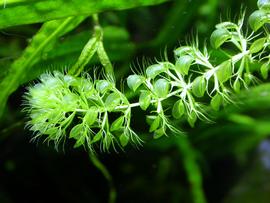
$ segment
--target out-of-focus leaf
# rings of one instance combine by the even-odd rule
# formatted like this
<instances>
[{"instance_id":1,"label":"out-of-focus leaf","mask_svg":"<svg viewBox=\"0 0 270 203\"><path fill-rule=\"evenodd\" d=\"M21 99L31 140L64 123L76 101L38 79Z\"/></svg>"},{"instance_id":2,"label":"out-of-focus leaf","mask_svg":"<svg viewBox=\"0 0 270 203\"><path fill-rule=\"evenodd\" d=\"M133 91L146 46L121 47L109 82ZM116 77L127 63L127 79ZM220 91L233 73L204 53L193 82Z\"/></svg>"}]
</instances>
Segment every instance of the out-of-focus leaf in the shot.
<instances>
[{"instance_id":1,"label":"out-of-focus leaf","mask_svg":"<svg viewBox=\"0 0 270 203\"><path fill-rule=\"evenodd\" d=\"M218 94L217 94L211 99L211 103L210 104L212 108L216 111L218 111L222 103L222 96Z\"/></svg>"},{"instance_id":2,"label":"out-of-focus leaf","mask_svg":"<svg viewBox=\"0 0 270 203\"><path fill-rule=\"evenodd\" d=\"M46 53L39 62L35 64L32 70L29 74L27 79L23 83L27 82L35 78L43 72L51 68L56 69L62 69L68 67L72 64L74 64L84 46L92 35L89 31L83 31L83 32L69 36L65 37L61 40L58 40L52 50ZM104 34L104 45L109 57L112 62L121 61L128 59L134 53L135 49L134 43L130 42L129 33L125 29L118 27L108 26L103 28ZM99 62L95 54L89 64L93 65ZM109 34L112 33L112 35Z\"/></svg>"},{"instance_id":3,"label":"out-of-focus leaf","mask_svg":"<svg viewBox=\"0 0 270 203\"><path fill-rule=\"evenodd\" d=\"M269 136L270 130L270 121L269 117L270 103L270 84L266 83L249 89L238 94L235 97L237 105L233 104L216 113L216 125L201 126L194 130L194 137L192 138L198 149L204 152L210 159L221 157L230 154L236 155L245 152L258 144L263 139ZM252 116L248 115L252 113Z\"/></svg>"},{"instance_id":4,"label":"out-of-focus leaf","mask_svg":"<svg viewBox=\"0 0 270 203\"><path fill-rule=\"evenodd\" d=\"M7 73L5 77L0 83L0 90L1 88L0 97L0 116L1 116L7 100L10 94L16 90L22 82L26 80L28 72L35 63L42 58L47 51L51 50L54 44L58 38L71 30L77 26L85 17L71 17L61 20L55 20L45 23L34 37L29 45L18 59L12 64Z\"/></svg>"},{"instance_id":5,"label":"out-of-focus leaf","mask_svg":"<svg viewBox=\"0 0 270 203\"><path fill-rule=\"evenodd\" d=\"M268 140L262 141L257 149L251 158L245 161L249 164L245 165L245 173L240 174L240 177L237 178L238 180L230 190L230 191L226 197L222 202L227 203L237 203L241 202L250 203L259 202L257 203L264 202L268 202L270 197L270 169L269 165L270 155L269 151L270 147L270 144ZM262 185L265 187L254 187L254 185Z\"/></svg>"},{"instance_id":6,"label":"out-of-focus leaf","mask_svg":"<svg viewBox=\"0 0 270 203\"><path fill-rule=\"evenodd\" d=\"M0 29L11 26L34 23L43 22L51 20L73 16L88 15L99 13L106 10L120 10L132 8L140 6L145 6L159 4L169 0L119 0L115 1L111 0L98 0L100 1L92 0L39 0L35 1L23 0L14 0L9 3L9 1L1 1L0 7L4 8L0 10Z\"/></svg>"},{"instance_id":7,"label":"out-of-focus leaf","mask_svg":"<svg viewBox=\"0 0 270 203\"><path fill-rule=\"evenodd\" d=\"M255 87L251 88L248 90L244 91L237 97L240 103L240 107L244 109L258 108L259 109L270 108L270 85L269 83L265 83Z\"/></svg>"},{"instance_id":8,"label":"out-of-focus leaf","mask_svg":"<svg viewBox=\"0 0 270 203\"><path fill-rule=\"evenodd\" d=\"M150 142L146 145L151 149L157 149L161 151L165 151L169 149L170 148L174 148L176 147L181 155L182 162L183 164L191 192L192 196L193 202L199 203L205 203L206 201L202 185L203 183L201 170L198 162L197 151L192 145L188 137L182 135L178 135L174 136L168 136L170 137L156 139L151 142Z\"/></svg>"},{"instance_id":9,"label":"out-of-focus leaf","mask_svg":"<svg viewBox=\"0 0 270 203\"><path fill-rule=\"evenodd\" d=\"M148 43L144 43L142 47L145 47L145 45L148 45L155 47L164 47L162 46L170 47L175 45L174 43L180 38L185 30L190 24L194 17L194 15L193 14L197 12L198 8L203 2L198 0L193 0L192 3L190 1L186 0L176 0L173 5L172 8L166 17L161 29L157 34L156 38L152 40L149 44ZM190 12L185 12L188 10ZM181 20L184 18L186 20Z\"/></svg>"}]
</instances>

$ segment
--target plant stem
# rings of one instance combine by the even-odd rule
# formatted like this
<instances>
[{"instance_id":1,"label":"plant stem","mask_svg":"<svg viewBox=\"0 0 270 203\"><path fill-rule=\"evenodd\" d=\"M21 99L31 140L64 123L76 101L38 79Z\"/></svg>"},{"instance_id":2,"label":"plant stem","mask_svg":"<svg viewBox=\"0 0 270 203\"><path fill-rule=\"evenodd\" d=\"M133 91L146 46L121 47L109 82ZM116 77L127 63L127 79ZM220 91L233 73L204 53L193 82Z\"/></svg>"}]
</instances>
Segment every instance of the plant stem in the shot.
<instances>
[{"instance_id":1,"label":"plant stem","mask_svg":"<svg viewBox=\"0 0 270 203\"><path fill-rule=\"evenodd\" d=\"M169 94L164 98L156 99L151 100L150 102L151 104L156 103L156 102L165 100L171 97L172 96L174 96L183 91L182 89L177 89L179 90L174 91ZM136 107L140 106L140 103L139 102L135 102L135 103L124 105L120 105L116 107L115 106L115 110L120 110L130 108ZM86 112L89 110L85 109L75 109L76 112ZM104 112L106 112L107 111L104 107ZM99 112L103 112L102 110Z\"/></svg>"},{"instance_id":2,"label":"plant stem","mask_svg":"<svg viewBox=\"0 0 270 203\"><path fill-rule=\"evenodd\" d=\"M153 103L157 103L155 102L166 100L166 99L172 97L170 96L174 96L182 91L182 89L179 89L177 90L173 92L172 92L165 97L166 98L154 99L150 101L151 105ZM135 103L134 103L126 105L118 106L115 108L116 110L129 108L136 107L140 106L140 104L141 103L137 102Z\"/></svg>"},{"instance_id":3,"label":"plant stem","mask_svg":"<svg viewBox=\"0 0 270 203\"><path fill-rule=\"evenodd\" d=\"M187 174L187 177L190 184L191 194L192 192L192 198L194 203L205 203L207 202L203 191L202 181L202 177L199 166L196 162L196 158L194 153L194 149L192 149L192 147L187 137L181 136L180 135L177 144L178 148L181 153L183 157L184 167Z\"/></svg>"},{"instance_id":4,"label":"plant stem","mask_svg":"<svg viewBox=\"0 0 270 203\"><path fill-rule=\"evenodd\" d=\"M98 158L95 154L89 152L89 157L94 166L101 172L104 177L108 182L109 188L109 196L108 203L115 203L116 201L117 194L116 191L111 174L110 173L106 167Z\"/></svg>"}]
</instances>

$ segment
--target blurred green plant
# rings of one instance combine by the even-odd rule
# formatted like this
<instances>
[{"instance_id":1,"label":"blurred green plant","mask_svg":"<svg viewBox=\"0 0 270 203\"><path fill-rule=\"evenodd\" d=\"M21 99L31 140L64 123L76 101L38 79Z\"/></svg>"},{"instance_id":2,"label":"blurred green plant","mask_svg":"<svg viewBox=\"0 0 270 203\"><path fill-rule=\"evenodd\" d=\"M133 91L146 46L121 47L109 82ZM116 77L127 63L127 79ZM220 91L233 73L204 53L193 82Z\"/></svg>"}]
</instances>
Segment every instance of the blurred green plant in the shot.
<instances>
[{"instance_id":1,"label":"blurred green plant","mask_svg":"<svg viewBox=\"0 0 270 203\"><path fill-rule=\"evenodd\" d=\"M187 16L187 20L177 28L172 35L170 28L182 19L177 14L187 9L189 2L174 1L174 6L159 34L150 42L137 45L129 41L129 33L121 26L109 26L101 27L96 13L109 9L118 10L161 3L166 1L112 1L106 0L99 3L91 1L70 1L60 8L61 0L53 2L47 1L8 1L2 3L4 8L1 12L0 28L38 22L45 22L18 59L13 62L7 71L1 72L0 114L3 114L8 97L22 84L34 79L48 68L45 64L59 64L60 68L55 67L40 76L39 82L29 87L25 97L26 110L30 118L27 125L35 134L34 139L46 135L45 141L53 142L56 148L67 139L75 139L74 147L84 146L89 153L90 159L109 182L110 190L109 202L115 202L116 194L112 178L105 166L99 161L95 154L95 146L100 146L101 151L109 151L111 147L117 150L116 144L123 149L130 143L137 145L142 144L142 138L133 129L134 108L138 107L147 114L146 121L149 125L149 131L155 139L172 134L177 135L167 147L176 146L181 155L189 183L193 202L198 203L207 202L204 193L201 173L196 150L207 151L211 142L220 144L218 139L211 138L221 130L218 126L190 138L178 128L187 122L193 128L198 119L211 123L226 111L225 116L231 123L223 129L240 133L243 129L250 132L250 136L231 141L228 150L213 150L224 154L231 150L236 155L251 148L256 143L269 135L268 119L255 121L252 117L242 114L232 106L247 102L252 98L261 97L269 92L267 84L261 85L259 77L267 81L270 64L268 49L270 41L268 27L270 11L269 1L258 1L258 9L249 16L249 24L253 32L249 32L245 20L245 11L241 12L238 22L227 21L217 24L210 38L211 47L205 44L201 50L201 38L197 37L187 45L174 49L174 62L167 54L155 63L146 62L143 68L135 68L134 74L127 76L128 91L123 91L123 84L120 85L118 69L114 73L112 61L128 61L134 52L149 47L156 48L165 44L171 47L175 39L182 33L184 28L192 18L192 12ZM58 39L75 29L90 16L92 16L93 28L92 36L87 32L76 33L66 38L62 42ZM209 21L213 21L216 13L217 1L208 1L191 8L195 10L200 9L202 16L210 12ZM87 67L101 63L103 70L97 69L91 70ZM161 138L158 147L166 146L166 141ZM65 63L73 66L63 68L62 58L66 59ZM15 18L12 12L22 16L20 19ZM196 126L193 131L200 131L200 127ZM208 28L198 32L205 33ZM34 12L26 12L31 8ZM204 143L201 147L196 143ZM257 99L254 105L258 105ZM226 139L231 140L229 135Z\"/></svg>"}]
</instances>

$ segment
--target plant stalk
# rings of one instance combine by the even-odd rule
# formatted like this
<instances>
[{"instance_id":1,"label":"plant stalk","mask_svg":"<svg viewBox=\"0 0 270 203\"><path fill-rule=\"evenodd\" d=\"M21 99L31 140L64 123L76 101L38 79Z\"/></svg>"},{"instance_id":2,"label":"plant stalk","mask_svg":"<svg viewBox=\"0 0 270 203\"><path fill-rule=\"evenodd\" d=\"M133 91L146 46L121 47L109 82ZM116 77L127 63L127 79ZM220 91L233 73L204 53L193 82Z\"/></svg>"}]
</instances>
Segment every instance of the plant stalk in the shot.
<instances>
[{"instance_id":1,"label":"plant stalk","mask_svg":"<svg viewBox=\"0 0 270 203\"><path fill-rule=\"evenodd\" d=\"M108 203L115 203L116 201L117 194L112 177L109 171L104 164L100 161L96 155L90 152L89 151L89 156L90 160L93 164L102 174L107 181L109 186L109 194Z\"/></svg>"}]
</instances>

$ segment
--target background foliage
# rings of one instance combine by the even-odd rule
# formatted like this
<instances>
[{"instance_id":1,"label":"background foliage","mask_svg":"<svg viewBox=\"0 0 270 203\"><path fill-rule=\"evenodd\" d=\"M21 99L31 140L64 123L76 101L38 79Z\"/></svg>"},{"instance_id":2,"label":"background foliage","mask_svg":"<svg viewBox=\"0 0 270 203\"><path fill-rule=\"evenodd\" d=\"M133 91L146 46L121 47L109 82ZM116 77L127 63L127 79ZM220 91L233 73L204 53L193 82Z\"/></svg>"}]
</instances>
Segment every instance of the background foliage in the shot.
<instances>
[{"instance_id":1,"label":"background foliage","mask_svg":"<svg viewBox=\"0 0 270 203\"><path fill-rule=\"evenodd\" d=\"M37 145L28 142L32 136L29 131L24 129L25 115L21 111L21 96L25 91L25 86L29 84L44 71L67 68L74 64L93 31L90 15L98 13L104 32L104 45L115 69L118 82L132 72L131 68L143 63L144 58L150 60L162 58L166 48L169 59L174 48L188 40L198 32L200 43L208 39L215 26L220 20L237 19L242 4L248 15L257 8L255 1L230 1L222 2L215 0L202 1L190 0L167 1L163 0L122 0L114 1L106 0L98 1L71 0L67 1L57 0L8 0L0 2L0 112L1 116L0 131L0 202L46 202L50 201L69 202L107 202L108 184L97 169L89 163L87 153L82 149L72 149L73 143L66 143L65 151L55 152L54 148L43 145L41 141ZM198 123L194 129L184 126L187 137L168 136L158 140L152 140L148 132L144 117L138 109L134 116L134 127L146 143L139 149L130 147L124 152L98 154L112 175L117 193L117 202L204 202L203 190L208 202L269 202L270 187L266 177L269 177L269 142L267 138L270 132L269 118L270 102L270 85L265 83L240 94L238 105L231 105L215 114L215 124ZM87 68L100 66L97 59L93 59ZM264 185L263 189L257 191L254 187Z\"/></svg>"}]
</instances>

